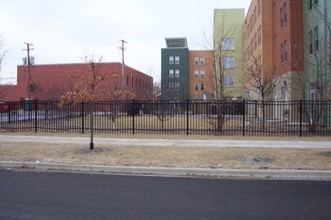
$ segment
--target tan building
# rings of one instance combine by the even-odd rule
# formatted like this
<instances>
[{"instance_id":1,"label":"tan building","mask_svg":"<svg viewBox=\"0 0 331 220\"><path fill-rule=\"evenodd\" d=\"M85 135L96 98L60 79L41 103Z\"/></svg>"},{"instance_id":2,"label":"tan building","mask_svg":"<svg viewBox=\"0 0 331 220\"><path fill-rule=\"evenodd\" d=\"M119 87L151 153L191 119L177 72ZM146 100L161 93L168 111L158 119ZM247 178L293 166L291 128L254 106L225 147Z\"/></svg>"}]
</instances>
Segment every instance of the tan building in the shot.
<instances>
[{"instance_id":1,"label":"tan building","mask_svg":"<svg viewBox=\"0 0 331 220\"><path fill-rule=\"evenodd\" d=\"M214 95L214 75L213 54L213 50L193 50L189 52L189 95L190 99L194 99L209 100L213 99Z\"/></svg>"},{"instance_id":2,"label":"tan building","mask_svg":"<svg viewBox=\"0 0 331 220\"><path fill-rule=\"evenodd\" d=\"M245 9L214 9L214 43L215 73L215 99L242 99L244 89L243 86L243 42L242 37L243 35L242 28L245 16Z\"/></svg>"}]
</instances>

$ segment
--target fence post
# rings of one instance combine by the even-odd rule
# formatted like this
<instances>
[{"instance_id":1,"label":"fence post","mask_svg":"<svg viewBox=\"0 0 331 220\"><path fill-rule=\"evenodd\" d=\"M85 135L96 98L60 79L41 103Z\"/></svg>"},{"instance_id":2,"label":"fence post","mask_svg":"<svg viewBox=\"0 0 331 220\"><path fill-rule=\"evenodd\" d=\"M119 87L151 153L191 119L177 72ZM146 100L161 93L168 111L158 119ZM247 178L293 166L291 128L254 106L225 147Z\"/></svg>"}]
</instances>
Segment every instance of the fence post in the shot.
<instances>
[{"instance_id":1,"label":"fence post","mask_svg":"<svg viewBox=\"0 0 331 220\"><path fill-rule=\"evenodd\" d=\"M186 134L189 135L189 99L187 99L186 107L187 109L187 119L186 122L187 120L186 127Z\"/></svg>"},{"instance_id":2,"label":"fence post","mask_svg":"<svg viewBox=\"0 0 331 220\"><path fill-rule=\"evenodd\" d=\"M246 107L245 108L246 104L245 99L243 99L243 125L242 123L243 129L243 136L245 136L245 121Z\"/></svg>"},{"instance_id":3,"label":"fence post","mask_svg":"<svg viewBox=\"0 0 331 220\"><path fill-rule=\"evenodd\" d=\"M12 123L11 122L11 116L10 111L11 113L11 109L10 105L11 107L11 102L8 102L8 124Z\"/></svg>"},{"instance_id":4,"label":"fence post","mask_svg":"<svg viewBox=\"0 0 331 220\"><path fill-rule=\"evenodd\" d=\"M300 115L300 132L299 136L302 137L302 126L303 114L302 116L303 112L303 102L304 101L300 100L299 108L300 112L299 111Z\"/></svg>"},{"instance_id":5,"label":"fence post","mask_svg":"<svg viewBox=\"0 0 331 220\"><path fill-rule=\"evenodd\" d=\"M135 105L135 101L136 100L132 99L132 110L131 108L132 114L132 134L135 134L135 116L136 110ZM138 113L139 115L139 112Z\"/></svg>"},{"instance_id":6,"label":"fence post","mask_svg":"<svg viewBox=\"0 0 331 220\"><path fill-rule=\"evenodd\" d=\"M82 110L81 111L82 122L81 127L82 125L82 130L81 131L83 135L85 131L85 129L84 131L85 123L85 108L84 101L82 101L81 106Z\"/></svg>"},{"instance_id":7,"label":"fence post","mask_svg":"<svg viewBox=\"0 0 331 220\"><path fill-rule=\"evenodd\" d=\"M34 128L36 134L37 132L38 122L37 118L38 112L38 100L37 99L33 100L36 102L34 102L35 106L34 105L35 109L35 116L34 114L35 120L35 130Z\"/></svg>"}]
</instances>

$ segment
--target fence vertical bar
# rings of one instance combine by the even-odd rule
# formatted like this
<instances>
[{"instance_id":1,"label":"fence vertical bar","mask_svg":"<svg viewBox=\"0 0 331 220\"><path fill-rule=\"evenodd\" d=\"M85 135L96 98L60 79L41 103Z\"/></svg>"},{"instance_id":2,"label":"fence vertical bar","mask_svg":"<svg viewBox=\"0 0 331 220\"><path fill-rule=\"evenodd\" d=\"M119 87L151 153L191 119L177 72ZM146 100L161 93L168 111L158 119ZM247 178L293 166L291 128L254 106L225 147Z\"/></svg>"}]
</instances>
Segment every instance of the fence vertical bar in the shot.
<instances>
[{"instance_id":1,"label":"fence vertical bar","mask_svg":"<svg viewBox=\"0 0 331 220\"><path fill-rule=\"evenodd\" d=\"M187 113L186 128L186 134L189 135L189 99L187 99L186 103Z\"/></svg>"},{"instance_id":2,"label":"fence vertical bar","mask_svg":"<svg viewBox=\"0 0 331 220\"><path fill-rule=\"evenodd\" d=\"M85 108L84 101L82 101L81 106L81 116L82 122L81 127L82 125L81 130L82 134L84 134L85 130L84 131L85 124L85 120L84 122L85 116Z\"/></svg>"},{"instance_id":3,"label":"fence vertical bar","mask_svg":"<svg viewBox=\"0 0 331 220\"><path fill-rule=\"evenodd\" d=\"M302 137L302 126L303 114L302 116L303 112L303 102L301 99L299 105L300 120L300 127L299 131L300 129L299 134L300 132L299 136Z\"/></svg>"},{"instance_id":4,"label":"fence vertical bar","mask_svg":"<svg viewBox=\"0 0 331 220\"><path fill-rule=\"evenodd\" d=\"M135 116L136 112L135 101L136 100L132 99L132 134L135 134Z\"/></svg>"},{"instance_id":5,"label":"fence vertical bar","mask_svg":"<svg viewBox=\"0 0 331 220\"><path fill-rule=\"evenodd\" d=\"M245 99L243 99L243 122L242 127L243 125L243 131L242 129L243 133L243 136L245 136L245 121L246 107L245 108L246 104Z\"/></svg>"},{"instance_id":6,"label":"fence vertical bar","mask_svg":"<svg viewBox=\"0 0 331 220\"><path fill-rule=\"evenodd\" d=\"M37 113L38 109L38 100L36 100L38 99L34 100L35 113L34 117L35 119L34 123L35 121L34 126L35 124L34 129L35 133L37 133L38 122L37 118L38 112Z\"/></svg>"},{"instance_id":7,"label":"fence vertical bar","mask_svg":"<svg viewBox=\"0 0 331 220\"><path fill-rule=\"evenodd\" d=\"M8 112L8 124L12 123L11 122L11 113L10 115L11 109L11 102L8 102L8 106L7 104L8 108L7 107Z\"/></svg>"}]
</instances>

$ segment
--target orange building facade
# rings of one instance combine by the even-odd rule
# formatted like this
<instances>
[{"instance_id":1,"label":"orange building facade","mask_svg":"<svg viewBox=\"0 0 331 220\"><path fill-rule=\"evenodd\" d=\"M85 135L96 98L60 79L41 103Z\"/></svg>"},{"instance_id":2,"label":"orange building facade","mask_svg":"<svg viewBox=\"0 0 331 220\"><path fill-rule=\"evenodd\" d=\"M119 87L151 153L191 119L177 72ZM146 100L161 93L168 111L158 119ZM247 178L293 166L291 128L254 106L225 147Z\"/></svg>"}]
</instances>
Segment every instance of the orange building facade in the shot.
<instances>
[{"instance_id":1,"label":"orange building facade","mask_svg":"<svg viewBox=\"0 0 331 220\"><path fill-rule=\"evenodd\" d=\"M273 80L274 87L271 93L266 97L268 100L283 101L297 100L302 98L301 89L297 85L303 75L304 65L303 20L303 2L294 0L252 0L246 16L245 23L243 27L244 55L244 61L246 98L251 99L260 99L258 93L254 92L254 88L250 87L248 71L259 69L264 80Z\"/></svg>"},{"instance_id":2,"label":"orange building facade","mask_svg":"<svg viewBox=\"0 0 331 220\"><path fill-rule=\"evenodd\" d=\"M1 101L16 101L29 99L50 100L58 100L61 96L73 91L78 81L86 79L89 77L89 63L84 63L80 64L63 64L41 65L36 65L30 68L30 74L28 74L28 66L17 66L17 84L9 86L1 86L2 88ZM100 101L102 98L101 93L106 91L107 93L112 95L107 96L107 100L123 100L122 85L124 85L125 99L145 99L152 98L153 90L153 78L143 73L128 66L125 66L125 78L123 82L122 77L122 63L96 63L96 71L100 74L105 74L106 78L97 87L96 94L100 94Z\"/></svg>"},{"instance_id":3,"label":"orange building facade","mask_svg":"<svg viewBox=\"0 0 331 220\"><path fill-rule=\"evenodd\" d=\"M189 52L189 95L190 99L194 99L209 100L213 99L214 95L214 75L213 54L213 50L193 50Z\"/></svg>"},{"instance_id":4,"label":"orange building facade","mask_svg":"<svg viewBox=\"0 0 331 220\"><path fill-rule=\"evenodd\" d=\"M244 54L244 72L245 94L246 98L251 99L258 99L258 95L250 85L249 81L251 80L247 73L249 70L256 68L256 64L261 68L262 74L270 74L273 70L273 60L272 27L272 0L252 0L248 12L247 11L245 22L243 28Z\"/></svg>"}]
</instances>

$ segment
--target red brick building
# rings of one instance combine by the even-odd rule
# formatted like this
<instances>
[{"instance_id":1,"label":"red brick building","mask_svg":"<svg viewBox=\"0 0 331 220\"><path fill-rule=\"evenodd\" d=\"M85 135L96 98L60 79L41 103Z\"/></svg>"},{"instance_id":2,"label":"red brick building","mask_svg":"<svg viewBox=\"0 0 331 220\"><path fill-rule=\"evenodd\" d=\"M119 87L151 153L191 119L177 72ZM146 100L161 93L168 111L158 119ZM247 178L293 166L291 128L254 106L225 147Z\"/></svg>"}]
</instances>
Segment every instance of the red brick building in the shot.
<instances>
[{"instance_id":1,"label":"red brick building","mask_svg":"<svg viewBox=\"0 0 331 220\"><path fill-rule=\"evenodd\" d=\"M285 101L302 99L302 87L298 89L298 81L303 81L298 78L303 78L304 64L304 52L303 23L303 2L296 0L273 0L272 10L273 26L273 61L275 74L279 77L279 80L274 98L276 100L281 100Z\"/></svg>"},{"instance_id":2,"label":"red brick building","mask_svg":"<svg viewBox=\"0 0 331 220\"><path fill-rule=\"evenodd\" d=\"M17 84L10 86L1 86L1 101L17 101L30 98L42 100L57 100L62 96L73 90L79 80L89 77L89 63L84 63L80 64L62 64L40 65L36 65L30 68L30 80L28 80L28 66L17 66ZM153 90L153 78L143 73L128 66L125 66L124 89L127 95L124 97L127 99L148 99L152 98ZM106 99L117 100L122 100L122 63L96 63L96 68L98 73L107 75L105 80L98 84L96 93L103 91L113 95L110 96Z\"/></svg>"}]
</instances>

